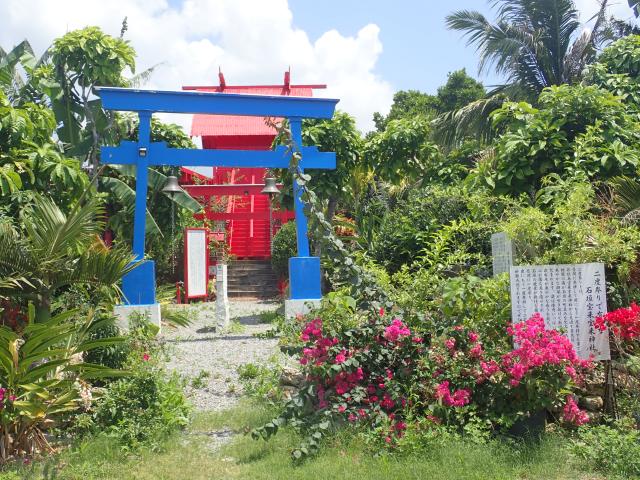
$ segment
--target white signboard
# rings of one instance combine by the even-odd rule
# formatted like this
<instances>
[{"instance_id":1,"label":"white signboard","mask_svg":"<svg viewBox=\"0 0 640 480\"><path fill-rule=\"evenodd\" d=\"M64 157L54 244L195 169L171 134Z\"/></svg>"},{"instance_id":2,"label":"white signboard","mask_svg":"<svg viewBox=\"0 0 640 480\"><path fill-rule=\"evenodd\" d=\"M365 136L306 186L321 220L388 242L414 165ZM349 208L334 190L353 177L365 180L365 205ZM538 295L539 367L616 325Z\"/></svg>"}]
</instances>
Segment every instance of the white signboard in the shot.
<instances>
[{"instance_id":1,"label":"white signboard","mask_svg":"<svg viewBox=\"0 0 640 480\"><path fill-rule=\"evenodd\" d=\"M512 318L514 323L527 320L536 312L541 313L547 327L564 331L573 344L580 358L588 359L592 354L596 360L610 360L608 332L602 332L594 328L595 318L607 312L605 275L603 263L591 264L524 266L512 266L510 270L511 282Z\"/></svg>"},{"instance_id":2,"label":"white signboard","mask_svg":"<svg viewBox=\"0 0 640 480\"><path fill-rule=\"evenodd\" d=\"M206 230L202 229L187 229L185 238L186 258L186 294L187 298L202 297L207 297L207 292L208 275L207 266L207 259Z\"/></svg>"},{"instance_id":3,"label":"white signboard","mask_svg":"<svg viewBox=\"0 0 640 480\"><path fill-rule=\"evenodd\" d=\"M513 265L513 258L512 243L506 233L502 232L491 235L491 241L493 264L493 275L496 276L502 273L509 272L510 267Z\"/></svg>"}]
</instances>

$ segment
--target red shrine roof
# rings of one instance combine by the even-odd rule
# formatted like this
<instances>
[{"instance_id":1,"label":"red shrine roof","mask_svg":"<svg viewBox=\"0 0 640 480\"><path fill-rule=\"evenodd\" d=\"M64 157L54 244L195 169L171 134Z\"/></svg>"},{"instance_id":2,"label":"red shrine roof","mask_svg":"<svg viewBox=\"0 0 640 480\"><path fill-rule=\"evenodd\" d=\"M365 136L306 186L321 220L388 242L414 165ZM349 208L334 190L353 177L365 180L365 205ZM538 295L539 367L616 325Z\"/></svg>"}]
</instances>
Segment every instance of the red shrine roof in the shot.
<instances>
[{"instance_id":1,"label":"red shrine roof","mask_svg":"<svg viewBox=\"0 0 640 480\"><path fill-rule=\"evenodd\" d=\"M212 137L275 136L275 130L271 127L267 126L264 118L251 116L212 115L195 114L192 121L191 136ZM307 97L313 96L313 90L326 88L326 85L289 85L289 72L285 72L285 83L281 85L245 86L227 86L223 76L220 72L220 86L185 86L182 90L192 90L205 92L226 93L241 93L263 95L272 95Z\"/></svg>"}]
</instances>

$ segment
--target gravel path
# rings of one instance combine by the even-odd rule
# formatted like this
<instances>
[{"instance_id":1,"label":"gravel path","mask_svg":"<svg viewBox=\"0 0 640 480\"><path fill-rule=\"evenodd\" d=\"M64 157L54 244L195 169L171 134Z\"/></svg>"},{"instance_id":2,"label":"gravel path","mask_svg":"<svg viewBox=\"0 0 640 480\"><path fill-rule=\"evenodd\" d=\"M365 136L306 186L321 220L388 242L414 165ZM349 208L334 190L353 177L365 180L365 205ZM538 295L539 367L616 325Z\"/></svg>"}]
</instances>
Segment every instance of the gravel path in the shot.
<instances>
[{"instance_id":1,"label":"gravel path","mask_svg":"<svg viewBox=\"0 0 640 480\"><path fill-rule=\"evenodd\" d=\"M237 367L247 363L266 363L269 358L279 354L277 347L277 339L262 339L254 337L255 333L264 332L272 327L267 324L259 324L259 313L266 311L275 311L282 305L278 302L252 301L231 301L230 306L230 314L232 321L239 322L240 326L232 325L228 332L216 332L215 303L196 304L185 308L192 309L197 318L191 326L175 329L164 329L163 336L169 346L170 360L167 368L177 371L190 380L186 391L196 409L206 411L224 410L235 405L242 394L242 388L238 380Z\"/></svg>"}]
</instances>

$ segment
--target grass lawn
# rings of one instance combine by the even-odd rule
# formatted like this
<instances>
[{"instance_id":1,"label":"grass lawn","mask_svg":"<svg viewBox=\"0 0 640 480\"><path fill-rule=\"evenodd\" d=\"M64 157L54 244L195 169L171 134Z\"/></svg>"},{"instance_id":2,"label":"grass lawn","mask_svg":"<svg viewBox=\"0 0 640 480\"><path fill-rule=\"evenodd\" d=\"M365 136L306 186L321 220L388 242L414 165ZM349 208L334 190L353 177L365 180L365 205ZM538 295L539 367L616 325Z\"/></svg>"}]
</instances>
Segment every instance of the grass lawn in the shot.
<instances>
[{"instance_id":1,"label":"grass lawn","mask_svg":"<svg viewBox=\"0 0 640 480\"><path fill-rule=\"evenodd\" d=\"M358 439L345 434L326 446L318 456L299 465L292 464L289 453L299 439L292 431L284 431L268 442L256 441L239 433L233 441L216 451L211 450L211 439L206 433L228 427L240 432L248 425L256 425L270 418L271 412L261 407L246 405L226 412L197 415L188 431L170 439L162 452L144 452L137 455L127 455L104 438L88 440L48 461L30 466L10 469L0 474L0 480L29 479L238 479L314 479L368 480L375 479L397 479L462 480L471 479L494 480L508 479L545 480L565 479L594 480L607 478L600 475L581 471L576 461L572 460L560 437L551 436L539 446L517 448L496 442L489 445L457 443L435 448L423 453L404 456L373 456Z\"/></svg>"}]
</instances>

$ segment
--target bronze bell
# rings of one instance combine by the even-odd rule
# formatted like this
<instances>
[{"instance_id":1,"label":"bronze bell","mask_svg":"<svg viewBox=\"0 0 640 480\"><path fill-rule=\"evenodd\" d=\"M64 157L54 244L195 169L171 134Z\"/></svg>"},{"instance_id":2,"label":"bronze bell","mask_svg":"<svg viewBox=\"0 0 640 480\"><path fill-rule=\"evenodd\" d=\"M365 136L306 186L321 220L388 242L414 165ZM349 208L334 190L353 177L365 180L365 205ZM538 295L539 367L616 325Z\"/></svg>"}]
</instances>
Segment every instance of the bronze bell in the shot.
<instances>
[{"instance_id":1,"label":"bronze bell","mask_svg":"<svg viewBox=\"0 0 640 480\"><path fill-rule=\"evenodd\" d=\"M266 194L270 195L277 194L280 192L276 184L276 180L273 176L269 176L267 177L266 177L264 181L265 181L264 187L261 191L260 193L262 194Z\"/></svg>"},{"instance_id":2,"label":"bronze bell","mask_svg":"<svg viewBox=\"0 0 640 480\"><path fill-rule=\"evenodd\" d=\"M178 180L176 176L168 176L165 186L162 188L162 192L172 197L178 193L183 192L183 189L179 186Z\"/></svg>"}]
</instances>

